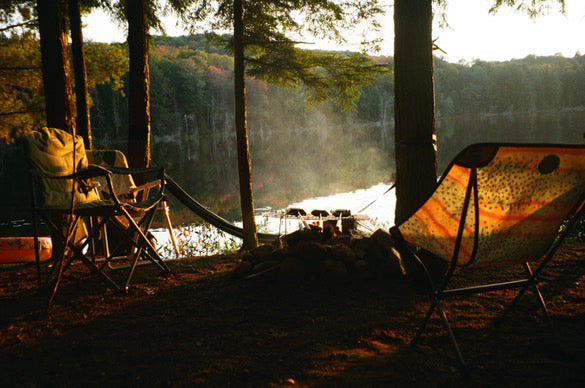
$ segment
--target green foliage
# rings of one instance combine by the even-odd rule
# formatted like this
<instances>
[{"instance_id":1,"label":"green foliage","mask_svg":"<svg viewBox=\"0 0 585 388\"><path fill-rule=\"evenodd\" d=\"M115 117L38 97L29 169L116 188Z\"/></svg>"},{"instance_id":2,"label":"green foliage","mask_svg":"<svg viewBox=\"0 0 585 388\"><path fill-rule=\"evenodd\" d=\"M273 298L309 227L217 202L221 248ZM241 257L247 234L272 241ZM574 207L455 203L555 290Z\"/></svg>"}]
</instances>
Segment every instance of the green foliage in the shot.
<instances>
[{"instance_id":1,"label":"green foliage","mask_svg":"<svg viewBox=\"0 0 585 388\"><path fill-rule=\"evenodd\" d=\"M23 22L31 19L34 17L36 10L36 1L32 0L2 0L0 3L0 24L14 24Z\"/></svg>"},{"instance_id":2,"label":"green foliage","mask_svg":"<svg viewBox=\"0 0 585 388\"><path fill-rule=\"evenodd\" d=\"M393 105L394 77L388 74L379 77L371 86L362 89L355 112L344 112L329 102L316 106L307 106L306 102L313 94L302 85L295 89L285 88L267 83L258 78L247 78L248 89L250 141L253 156L255 196L258 205L279 203L283 206L306 197L375 184L393 173ZM233 132L233 62L230 56L200 50L203 39L199 37L164 38L170 45L154 47L151 57L153 158L192 193L214 209L227 216L238 218L238 188L235 158L235 140ZM480 135L472 131L464 137L454 130L449 120L466 119L466 128L475 128L478 122L496 115L509 115L515 113L585 109L585 83L585 56L570 57L532 57L500 63L453 64L436 60L437 99L439 118L443 125L439 127L440 149L451 156ZM99 148L114 147L124 149L126 114L126 99L108 88L97 87L91 121ZM379 62L392 64L392 58L373 58ZM496 135L485 133L481 140L497 139Z\"/></svg>"},{"instance_id":3,"label":"green foliage","mask_svg":"<svg viewBox=\"0 0 585 388\"><path fill-rule=\"evenodd\" d=\"M286 87L296 87L303 83L311 93L309 102L322 103L328 100L334 100L345 110L355 109L356 103L360 96L360 89L365 86L373 84L378 76L388 72L388 68L383 64L375 64L370 57L359 53L344 55L326 52L299 50L290 45L276 45L269 50L257 50L257 55L248 57L248 61L251 65L247 74L274 84Z\"/></svg>"},{"instance_id":4,"label":"green foliage","mask_svg":"<svg viewBox=\"0 0 585 388\"><path fill-rule=\"evenodd\" d=\"M371 62L371 57L361 54L344 55L337 53L301 50L295 45L302 42L303 36L310 36L314 39L323 39L340 43L344 40L343 31L353 29L358 23L369 22L370 32L378 30L380 26L375 18L383 12L377 0L362 0L350 2L341 2L314 0L269 0L246 2L244 10L245 21L243 42L246 48L247 74L274 84L286 87L296 87L302 84L311 92L311 102L321 103L332 98L345 110L353 108L360 95L360 88L372 84L378 76L388 72L388 67ZM209 1L201 2L185 14L184 22L193 26L210 25L213 30L231 30L233 22L233 2L229 0L215 2ZM232 36L214 36L215 42L221 42L231 52L233 45Z\"/></svg>"},{"instance_id":5,"label":"green foliage","mask_svg":"<svg viewBox=\"0 0 585 388\"><path fill-rule=\"evenodd\" d=\"M125 48L120 45L111 45L100 43L86 43L84 48L87 60L88 84L88 89L94 89L97 85L110 84L114 92L123 88L123 76L128 72L128 56Z\"/></svg>"},{"instance_id":6,"label":"green foliage","mask_svg":"<svg viewBox=\"0 0 585 388\"><path fill-rule=\"evenodd\" d=\"M551 10L551 5L556 3L561 12L565 13L565 0L493 0L493 4L489 12L491 13L495 13L503 7L509 7L514 9L517 11L525 13L534 18L547 13Z\"/></svg>"},{"instance_id":7,"label":"green foliage","mask_svg":"<svg viewBox=\"0 0 585 388\"><path fill-rule=\"evenodd\" d=\"M40 53L38 40L26 36L22 37L17 36L9 38L0 37L0 44L3 48L0 52L0 68L16 68L8 70L0 70L0 140L11 141L33 128L38 127L44 123L44 97L42 91L42 78L40 68ZM124 48L118 45L111 45L96 43L91 43L85 45L88 71L88 86L90 90L94 89L99 85L109 84L115 92L123 87L122 77L127 73L128 65L128 59Z\"/></svg>"},{"instance_id":8,"label":"green foliage","mask_svg":"<svg viewBox=\"0 0 585 388\"><path fill-rule=\"evenodd\" d=\"M577 55L572 58L557 56L541 57L529 56L523 59L500 62L489 62L477 61L472 64L452 64L440 60L436 60L436 75L438 112L441 117L458 116L485 116L502 113L528 113L585 108L585 56Z\"/></svg>"},{"instance_id":9,"label":"green foliage","mask_svg":"<svg viewBox=\"0 0 585 388\"><path fill-rule=\"evenodd\" d=\"M30 39L17 37L11 38L0 38L0 44L3 48L0 52L0 67L13 69L0 70L0 140L10 141L43 122L44 115L42 111L43 107L42 84L40 68L40 58L38 42Z\"/></svg>"}]
</instances>

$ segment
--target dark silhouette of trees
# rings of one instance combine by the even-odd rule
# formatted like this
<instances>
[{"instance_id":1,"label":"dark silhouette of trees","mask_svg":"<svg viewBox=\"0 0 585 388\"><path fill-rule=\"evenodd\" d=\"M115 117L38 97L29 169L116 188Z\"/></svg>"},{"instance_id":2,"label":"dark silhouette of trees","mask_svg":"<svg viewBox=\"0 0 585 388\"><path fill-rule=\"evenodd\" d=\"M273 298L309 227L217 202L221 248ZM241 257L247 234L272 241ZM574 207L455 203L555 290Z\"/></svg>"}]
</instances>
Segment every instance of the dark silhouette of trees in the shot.
<instances>
[{"instance_id":1,"label":"dark silhouette of trees","mask_svg":"<svg viewBox=\"0 0 585 388\"><path fill-rule=\"evenodd\" d=\"M40 37L41 59L45 100L47 125L65 130L74 134L76 130L71 85L69 77L70 72L68 39L65 27L66 21L66 5L64 0L38 0L37 5L38 20Z\"/></svg>"},{"instance_id":2,"label":"dark silhouette of trees","mask_svg":"<svg viewBox=\"0 0 585 388\"><path fill-rule=\"evenodd\" d=\"M93 143L90 120L90 114L88 96L86 63L84 49L81 18L80 0L69 0L68 9L71 35L72 57L75 83L76 121L76 127L77 133L83 137L85 149L93 149Z\"/></svg>"},{"instance_id":3,"label":"dark silhouette of trees","mask_svg":"<svg viewBox=\"0 0 585 388\"><path fill-rule=\"evenodd\" d=\"M243 249L251 249L256 247L258 243L257 228L254 213L253 185L251 173L252 169L248 136L247 109L247 103L245 77L244 45L244 0L234 0L233 10L234 14L233 22L234 30L234 74L235 120L240 190L240 198L243 226Z\"/></svg>"},{"instance_id":4,"label":"dark silhouette of trees","mask_svg":"<svg viewBox=\"0 0 585 388\"><path fill-rule=\"evenodd\" d=\"M220 38L234 54L234 72L236 129L237 137L244 236L244 246L247 250L256 246L256 227L254 217L253 188L251 174L251 161L246 124L246 112L245 73L270 82L290 87L304 84L311 90L313 101L321 102L333 97L346 108L352 107L359 96L359 87L374 81L376 75L381 73L387 68L372 63L368 57L362 54L342 55L331 53L303 51L295 47L296 42L288 36L291 32L300 35L306 31L319 38L341 40L341 30L361 21L370 19L373 31L377 26L374 16L381 12L376 1L363 0L344 3L325 2L314 0L299 1L293 0L269 0L263 1L225 0L216 2L206 2L197 6L190 14L194 20L212 19L214 27L233 28L234 34L230 39ZM245 62L249 65L246 69Z\"/></svg>"},{"instance_id":5,"label":"dark silhouette of trees","mask_svg":"<svg viewBox=\"0 0 585 388\"><path fill-rule=\"evenodd\" d=\"M148 167L151 161L150 146L150 79L149 56L149 25L147 19L147 0L127 0L125 4L128 23L129 71L129 120L128 143L128 162L131 167Z\"/></svg>"},{"instance_id":6,"label":"dark silhouette of trees","mask_svg":"<svg viewBox=\"0 0 585 388\"><path fill-rule=\"evenodd\" d=\"M395 42L395 137L396 159L396 203L395 222L399 224L408 218L431 194L436 184L437 160L435 115L434 72L432 52L433 48L432 34L433 0L394 0ZM564 0L494 0L490 12L496 12L503 7L510 7L535 17L549 10L551 3L558 3L564 12ZM439 5L444 5L448 0L434 0Z\"/></svg>"},{"instance_id":7,"label":"dark silhouette of trees","mask_svg":"<svg viewBox=\"0 0 585 388\"><path fill-rule=\"evenodd\" d=\"M411 1L407 0L395 0L394 5L395 38L394 55L395 89L395 146L396 168L396 204L395 223L399 224L408 218L428 197L436 187L437 159L435 115L434 77L432 50L432 0Z\"/></svg>"}]
</instances>

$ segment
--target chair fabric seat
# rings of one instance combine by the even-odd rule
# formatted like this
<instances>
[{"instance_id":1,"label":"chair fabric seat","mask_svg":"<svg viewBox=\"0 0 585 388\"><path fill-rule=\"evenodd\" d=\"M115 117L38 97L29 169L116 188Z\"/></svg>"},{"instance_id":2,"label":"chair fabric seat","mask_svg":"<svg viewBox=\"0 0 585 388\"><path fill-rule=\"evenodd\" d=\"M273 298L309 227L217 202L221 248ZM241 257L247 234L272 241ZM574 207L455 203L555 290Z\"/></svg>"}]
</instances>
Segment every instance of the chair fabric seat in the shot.
<instances>
[{"instance_id":1,"label":"chair fabric seat","mask_svg":"<svg viewBox=\"0 0 585 388\"><path fill-rule=\"evenodd\" d=\"M580 148L503 146L495 147L493 158L485 165L478 167L458 163L457 158L440 183L435 192L419 210L399 227L403 236L410 244L420 247L449 262L453 259L455 251L464 200L472 172L476 170L477 182L472 192L459 248L457 265L465 265L472 262L483 263L512 261L521 263L538 259L555 238L561 225L585 191L585 155Z\"/></svg>"}]
</instances>

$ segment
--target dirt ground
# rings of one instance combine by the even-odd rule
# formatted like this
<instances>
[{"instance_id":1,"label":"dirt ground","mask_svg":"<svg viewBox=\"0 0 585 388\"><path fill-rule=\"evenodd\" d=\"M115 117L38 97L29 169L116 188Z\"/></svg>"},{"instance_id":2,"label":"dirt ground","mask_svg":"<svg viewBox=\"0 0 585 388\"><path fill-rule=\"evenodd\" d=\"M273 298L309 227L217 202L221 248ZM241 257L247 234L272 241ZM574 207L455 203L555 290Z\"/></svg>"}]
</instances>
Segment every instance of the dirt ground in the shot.
<instances>
[{"instance_id":1,"label":"dirt ground","mask_svg":"<svg viewBox=\"0 0 585 388\"><path fill-rule=\"evenodd\" d=\"M429 302L423 288L416 279L379 279L327 283L311 280L292 281L273 276L252 280L232 280L229 274L239 260L231 256L198 258L172 262L174 276L160 278L154 268L141 267L128 296L115 295L80 265L70 269L54 304L47 314L44 304L46 299L35 291L35 269L0 270L0 386L268 386L294 385L307 386L456 386L465 384L484 386L585 386L585 246L570 246L563 249L543 277L542 290L553 318L554 334L547 329L531 292L497 331L493 326L494 320L514 295L514 291L500 291L444 303L469 368L470 376L467 381L460 375L449 339L436 314L418 349L411 350L408 345L423 317ZM497 280L523 271L519 268L505 272L470 271L459 281Z\"/></svg>"}]
</instances>

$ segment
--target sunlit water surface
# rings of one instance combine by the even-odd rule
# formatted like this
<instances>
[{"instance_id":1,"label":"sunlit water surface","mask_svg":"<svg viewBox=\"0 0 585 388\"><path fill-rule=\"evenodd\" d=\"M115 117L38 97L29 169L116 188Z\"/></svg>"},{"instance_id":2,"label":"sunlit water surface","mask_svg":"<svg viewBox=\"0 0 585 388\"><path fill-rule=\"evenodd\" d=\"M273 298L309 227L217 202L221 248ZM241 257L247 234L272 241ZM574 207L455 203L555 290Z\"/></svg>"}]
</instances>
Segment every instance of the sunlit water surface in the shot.
<instances>
[{"instance_id":1,"label":"sunlit water surface","mask_svg":"<svg viewBox=\"0 0 585 388\"><path fill-rule=\"evenodd\" d=\"M388 228L393 224L395 204L395 191L387 184L381 183L368 188L326 196L307 199L290 205L286 208L302 208L308 215L312 210L319 209L330 211L338 209L348 209L354 214L368 215L369 221L360 222L360 229L365 232L372 232L379 228ZM180 251L180 256L188 256L211 255L237 249L241 244L241 239L229 235L209 225L194 225L176 228L175 233ZM259 231L272 234L281 234L290 233L301 227L301 222L297 219L286 219L277 215L286 213L284 209L257 214L256 220ZM174 258L176 255L171 243L169 234L166 229L158 229L153 231L162 255L167 258ZM241 222L235 223L241 227Z\"/></svg>"}]
</instances>

